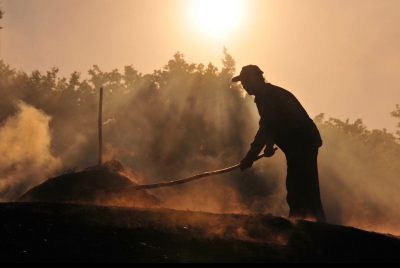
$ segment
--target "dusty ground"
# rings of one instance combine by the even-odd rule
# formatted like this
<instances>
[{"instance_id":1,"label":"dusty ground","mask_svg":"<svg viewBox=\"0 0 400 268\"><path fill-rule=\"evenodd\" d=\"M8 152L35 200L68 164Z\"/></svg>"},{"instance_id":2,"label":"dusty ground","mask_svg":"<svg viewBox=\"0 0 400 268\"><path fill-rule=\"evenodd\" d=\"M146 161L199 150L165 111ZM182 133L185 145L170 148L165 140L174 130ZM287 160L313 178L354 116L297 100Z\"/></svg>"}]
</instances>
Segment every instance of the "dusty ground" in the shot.
<instances>
[{"instance_id":1,"label":"dusty ground","mask_svg":"<svg viewBox=\"0 0 400 268\"><path fill-rule=\"evenodd\" d=\"M47 203L2 203L0 207L1 228L0 260L4 262L41 262L66 261L70 262L83 261L116 262L286 262L321 261L325 262L338 261L354 262L363 261L400 261L400 240L391 236L367 232L352 228L301 221L292 221L267 215L220 215L205 213L161 209L147 210L142 209L85 205Z\"/></svg>"}]
</instances>

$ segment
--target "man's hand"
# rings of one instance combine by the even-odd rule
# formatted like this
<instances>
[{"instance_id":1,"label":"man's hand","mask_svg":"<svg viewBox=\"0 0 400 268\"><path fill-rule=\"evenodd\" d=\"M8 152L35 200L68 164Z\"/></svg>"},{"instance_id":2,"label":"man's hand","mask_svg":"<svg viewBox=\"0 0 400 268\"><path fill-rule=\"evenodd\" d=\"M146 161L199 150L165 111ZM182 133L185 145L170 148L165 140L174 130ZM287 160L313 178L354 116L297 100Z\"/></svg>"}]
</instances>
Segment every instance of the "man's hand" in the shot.
<instances>
[{"instance_id":1,"label":"man's hand","mask_svg":"<svg viewBox=\"0 0 400 268\"><path fill-rule=\"evenodd\" d=\"M240 163L240 167L241 171L245 171L244 170L252 167L254 160L251 159L247 157L245 157Z\"/></svg>"},{"instance_id":2,"label":"man's hand","mask_svg":"<svg viewBox=\"0 0 400 268\"><path fill-rule=\"evenodd\" d=\"M272 157L275 153L275 152L278 148L272 146L270 147L266 147L264 151L264 156L267 157Z\"/></svg>"}]
</instances>

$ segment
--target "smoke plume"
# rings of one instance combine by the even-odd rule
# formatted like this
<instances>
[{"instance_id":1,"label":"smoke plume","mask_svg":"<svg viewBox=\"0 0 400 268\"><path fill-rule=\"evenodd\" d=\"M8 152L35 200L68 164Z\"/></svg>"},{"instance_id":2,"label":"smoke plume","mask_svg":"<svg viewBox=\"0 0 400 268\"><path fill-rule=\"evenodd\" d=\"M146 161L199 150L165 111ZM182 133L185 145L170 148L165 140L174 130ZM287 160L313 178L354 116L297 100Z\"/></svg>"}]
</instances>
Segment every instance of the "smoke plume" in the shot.
<instances>
[{"instance_id":1,"label":"smoke plume","mask_svg":"<svg viewBox=\"0 0 400 268\"><path fill-rule=\"evenodd\" d=\"M399 161L400 157L400 146L391 134L379 130L367 131L360 121L361 131L354 128L355 124L346 123L345 126L353 128L349 130L344 130L331 120L319 124L324 141L324 145L321 149L319 165L320 173L321 193L329 221L333 223L359 227L367 230L400 234L400 229L398 225L400 221L400 214L398 208L400 204L400 183L399 179L400 171ZM333 120L340 123L344 123L337 120Z\"/></svg>"},{"instance_id":2,"label":"smoke plume","mask_svg":"<svg viewBox=\"0 0 400 268\"><path fill-rule=\"evenodd\" d=\"M17 102L17 113L7 118L2 124L0 130L0 201L11 201L16 199L29 188L41 182L56 171L60 169L61 165L60 160L53 156L50 151L51 135L49 127L50 117L39 110L23 102Z\"/></svg>"}]
</instances>

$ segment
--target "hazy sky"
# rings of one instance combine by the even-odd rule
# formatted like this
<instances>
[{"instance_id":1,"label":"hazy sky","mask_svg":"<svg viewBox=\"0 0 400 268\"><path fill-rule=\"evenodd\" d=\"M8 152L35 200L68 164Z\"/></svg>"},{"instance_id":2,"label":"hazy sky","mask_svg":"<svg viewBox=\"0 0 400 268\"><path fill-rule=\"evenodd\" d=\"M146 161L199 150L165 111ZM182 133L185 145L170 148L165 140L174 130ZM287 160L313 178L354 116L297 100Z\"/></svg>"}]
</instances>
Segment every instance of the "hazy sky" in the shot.
<instances>
[{"instance_id":1,"label":"hazy sky","mask_svg":"<svg viewBox=\"0 0 400 268\"><path fill-rule=\"evenodd\" d=\"M225 0L201 1L215 4L220 10L202 6L194 0L0 0L1 5L6 13L2 21L0 57L11 66L28 71L35 69L46 70L54 66L59 67L62 74L68 75L75 70L85 73L94 64L98 64L103 70L120 69L125 65L132 65L141 72L147 73L163 67L176 51L181 51L189 61L197 63L212 62L219 66L224 44L235 58L239 67L246 64L258 64L265 72L266 78L271 82L291 90L300 100L312 116L324 111L329 116L345 119L362 118L368 127L395 129L395 121L388 115L400 101L400 0ZM199 27L199 19L219 13L223 20L205 24L210 29ZM234 14L234 18L230 17L225 13ZM240 6L240 10L235 10L235 5ZM235 24L230 29L227 24ZM218 26L225 25L225 29Z\"/></svg>"}]
</instances>

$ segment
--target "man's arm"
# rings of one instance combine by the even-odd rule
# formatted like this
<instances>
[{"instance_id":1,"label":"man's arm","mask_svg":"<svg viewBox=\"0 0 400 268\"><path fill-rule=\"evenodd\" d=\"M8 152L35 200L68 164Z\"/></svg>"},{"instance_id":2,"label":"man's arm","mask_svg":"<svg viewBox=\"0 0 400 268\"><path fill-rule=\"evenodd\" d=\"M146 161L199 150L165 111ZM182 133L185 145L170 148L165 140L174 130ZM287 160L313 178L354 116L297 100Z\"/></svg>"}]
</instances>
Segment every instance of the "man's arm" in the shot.
<instances>
[{"instance_id":1,"label":"man's arm","mask_svg":"<svg viewBox=\"0 0 400 268\"><path fill-rule=\"evenodd\" d=\"M274 154L275 150L273 147L274 146L274 142L270 133L266 128L264 123L263 123L262 119L260 119L259 124L259 128L255 136L254 140L251 144L250 150L248 152L241 162L241 169L243 170L251 167L254 161L260 153L264 147L266 147L265 152L266 156L270 157Z\"/></svg>"}]
</instances>

